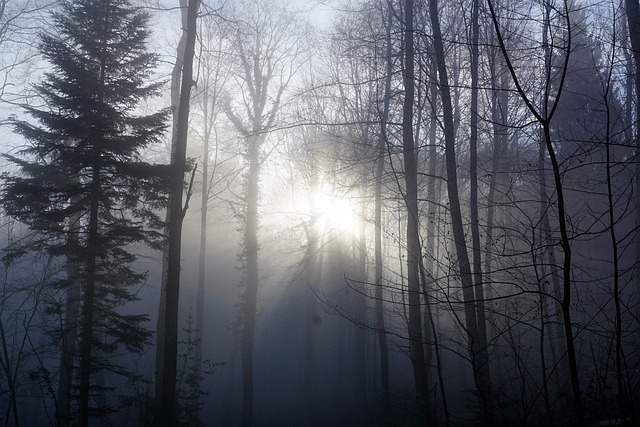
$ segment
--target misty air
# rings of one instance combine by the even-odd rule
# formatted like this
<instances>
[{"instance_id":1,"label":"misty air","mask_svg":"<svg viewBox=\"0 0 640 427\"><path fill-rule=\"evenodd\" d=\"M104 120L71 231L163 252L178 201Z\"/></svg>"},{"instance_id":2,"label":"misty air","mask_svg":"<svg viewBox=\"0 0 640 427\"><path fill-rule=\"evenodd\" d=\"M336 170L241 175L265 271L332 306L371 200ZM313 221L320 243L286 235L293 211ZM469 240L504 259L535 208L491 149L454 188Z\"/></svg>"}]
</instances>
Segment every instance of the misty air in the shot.
<instances>
[{"instance_id":1,"label":"misty air","mask_svg":"<svg viewBox=\"0 0 640 427\"><path fill-rule=\"evenodd\" d=\"M0 0L0 425L10 427L191 427L640 426L640 1L571 0Z\"/></svg>"}]
</instances>

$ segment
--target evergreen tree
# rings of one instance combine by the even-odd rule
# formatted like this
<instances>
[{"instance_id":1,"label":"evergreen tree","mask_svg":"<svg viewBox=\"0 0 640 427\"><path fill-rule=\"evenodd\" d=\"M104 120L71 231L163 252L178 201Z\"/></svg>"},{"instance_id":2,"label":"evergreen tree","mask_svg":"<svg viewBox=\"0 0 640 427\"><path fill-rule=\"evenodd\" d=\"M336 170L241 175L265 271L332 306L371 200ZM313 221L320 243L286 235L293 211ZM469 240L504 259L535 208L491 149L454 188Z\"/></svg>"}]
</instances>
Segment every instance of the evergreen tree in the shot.
<instances>
[{"instance_id":1,"label":"evergreen tree","mask_svg":"<svg viewBox=\"0 0 640 427\"><path fill-rule=\"evenodd\" d=\"M158 140L165 130L167 111L138 116L135 110L139 102L155 95L160 87L158 83L146 84L157 57L147 51L147 15L131 7L126 0L74 0L64 2L55 19L58 35L42 35L41 52L53 67L37 88L47 108L26 107L27 112L40 123L16 122L16 131L29 142L16 156L6 156L21 172L4 174L5 185L1 200L8 214L26 224L40 236L40 247L70 266L75 273L59 279L52 286L67 286L68 297L75 294L81 309L76 319L71 312L66 313L65 329L77 332L78 344L64 360L75 361L69 375L78 386L78 425L87 426L89 418L113 410L105 401L101 407L91 404L106 389L95 381L95 373L102 370L130 375L107 356L122 348L136 352L142 350L150 338L150 332L143 327L147 315L123 314L122 307L137 298L130 288L144 281L146 274L133 268L136 257L130 250L132 244L143 243L159 248L162 222L155 212L165 204L168 171L165 166L149 164L141 159L141 150ZM58 423L67 424L70 419L61 419L58 407ZM70 292L75 285L80 292Z\"/></svg>"}]
</instances>

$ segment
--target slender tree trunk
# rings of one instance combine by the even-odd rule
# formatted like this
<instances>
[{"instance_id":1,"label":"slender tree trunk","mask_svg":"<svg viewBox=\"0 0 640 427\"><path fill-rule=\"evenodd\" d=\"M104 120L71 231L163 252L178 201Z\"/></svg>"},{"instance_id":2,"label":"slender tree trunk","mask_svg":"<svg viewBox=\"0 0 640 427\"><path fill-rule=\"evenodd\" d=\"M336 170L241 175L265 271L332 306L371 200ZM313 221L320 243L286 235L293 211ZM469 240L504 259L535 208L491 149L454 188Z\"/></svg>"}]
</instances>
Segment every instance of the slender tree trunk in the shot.
<instances>
[{"instance_id":1,"label":"slender tree trunk","mask_svg":"<svg viewBox=\"0 0 640 427\"><path fill-rule=\"evenodd\" d=\"M258 213L260 162L259 155L263 137L258 135L249 137L249 145L248 149L249 159L246 195L246 222L244 228L244 236L246 263L246 286L243 303L244 304L243 317L242 343L243 403L242 425L246 427L251 426L253 421L253 401L254 395L253 388L253 347L257 310L258 284Z\"/></svg>"},{"instance_id":2,"label":"slender tree trunk","mask_svg":"<svg viewBox=\"0 0 640 427\"><path fill-rule=\"evenodd\" d=\"M428 387L426 379L426 368L423 348L421 310L421 295L419 269L420 251L417 182L417 151L414 145L413 124L413 108L415 99L414 51L413 0L405 0L405 66L403 79L405 91L405 96L403 108L403 145L404 173L406 189L405 200L407 212L407 270L409 323L408 328L409 337L410 357L413 366L416 397L422 411L425 409L428 396Z\"/></svg>"},{"instance_id":3,"label":"slender tree trunk","mask_svg":"<svg viewBox=\"0 0 640 427\"><path fill-rule=\"evenodd\" d=\"M545 296L547 292L546 279L547 275L545 266L547 251L553 255L552 241L548 215L548 200L547 195L545 147L544 138L542 134L539 141L538 160L539 200L539 220L538 240L542 250L540 267L541 271L538 278L540 315L541 320L539 349L540 353L542 375L543 393L549 423L552 424L552 413L550 409L544 345L545 332L546 302ZM548 39L550 33L549 6L547 2L544 9L543 30L543 47L545 51L545 68L549 69L551 61ZM556 365L555 345L552 337L549 336L554 367L554 372L559 373L561 368ZM545 99L540 99L544 109L544 117L548 116L548 105ZM557 284L557 275L552 270L551 274ZM563 311L556 307L556 317ZM557 327L561 330L562 321L557 321ZM562 384L559 379L558 385ZM555 375L560 379L559 374ZM555 296L560 298L560 294Z\"/></svg>"},{"instance_id":4,"label":"slender tree trunk","mask_svg":"<svg viewBox=\"0 0 640 427\"><path fill-rule=\"evenodd\" d=\"M380 376L382 397L383 413L386 418L389 408L389 366L388 347L384 315L383 270L382 225L382 212L383 206L382 191L385 161L386 156L387 124L389 117L391 90L392 69L393 65L392 58L391 28L392 22L392 12L388 2L387 23L385 30L385 62L386 68L384 94L384 100L380 131L378 142L378 151L376 160L375 179L374 236L375 270L375 308L376 326L380 357Z\"/></svg>"},{"instance_id":5,"label":"slender tree trunk","mask_svg":"<svg viewBox=\"0 0 640 427\"><path fill-rule=\"evenodd\" d=\"M544 400L546 415L550 426L553 425L552 412L549 397L548 385L547 366L545 346L545 342L547 327L547 313L546 302L547 288L544 277L540 277L538 281L538 288L539 294L538 303L540 314L540 324L539 347L538 349L539 353L541 366L540 371L541 371L542 395ZM555 354L552 358L555 359Z\"/></svg>"},{"instance_id":6,"label":"slender tree trunk","mask_svg":"<svg viewBox=\"0 0 640 427\"><path fill-rule=\"evenodd\" d=\"M73 376L74 356L77 334L77 325L79 313L80 284L76 275L70 282L65 307L65 326L62 345L60 374L56 404L57 416L57 422L59 427L69 426L71 419L71 415L70 408L72 393L71 389Z\"/></svg>"},{"instance_id":7,"label":"slender tree trunk","mask_svg":"<svg viewBox=\"0 0 640 427\"><path fill-rule=\"evenodd\" d=\"M556 158L551 138L549 126L544 126L545 139L548 153L551 160L557 198L557 204L561 239L560 243L564 253L563 270L563 289L562 312L563 316L568 359L576 417L580 425L584 425L585 418L580 389L575 347L572 328L571 309L571 278L572 256L571 246L566 221L566 216L562 180L558 162Z\"/></svg>"},{"instance_id":8,"label":"slender tree trunk","mask_svg":"<svg viewBox=\"0 0 640 427\"><path fill-rule=\"evenodd\" d=\"M383 409L386 414L389 408L389 366L388 347L385 323L384 308L383 277L383 264L382 241L381 225L382 221L382 198L381 191L382 187L381 180L381 162L377 159L378 165L376 166L375 213L375 234L374 238L375 266L375 308L376 328L379 348L380 360L380 375Z\"/></svg>"},{"instance_id":9,"label":"slender tree trunk","mask_svg":"<svg viewBox=\"0 0 640 427\"><path fill-rule=\"evenodd\" d=\"M158 312L158 318L156 324L156 340L155 353L156 357L155 374L155 405L157 409L161 406L160 398L162 394L164 374L165 339L166 335L165 331L166 319L166 289L168 265L168 255L169 229L168 224L170 224L170 209L167 209L165 216L164 237L165 241L163 242L162 257L161 285Z\"/></svg>"},{"instance_id":10,"label":"slender tree trunk","mask_svg":"<svg viewBox=\"0 0 640 427\"><path fill-rule=\"evenodd\" d=\"M178 315L181 261L180 263L182 227L184 214L183 208L184 174L186 170L186 153L190 96L193 83L193 61L195 49L197 16L199 5L199 0L190 0L186 9L187 20L185 28L186 36L184 55L182 63L182 75L178 108L177 130L175 132L175 150L172 154L171 162L173 177L170 189L170 213L167 276L167 281L165 286L166 298L166 309L164 327L165 335L163 353L162 381L159 399L160 405L155 423L159 426L174 426L177 422L177 407L176 390L177 368L178 330Z\"/></svg>"},{"instance_id":11,"label":"slender tree trunk","mask_svg":"<svg viewBox=\"0 0 640 427\"><path fill-rule=\"evenodd\" d=\"M354 362L356 402L361 406L358 409L364 412L366 410L367 396L367 386L366 382L367 364L366 344L367 340L367 266L366 231L365 227L366 207L366 203L361 203L361 218L357 225L357 237L354 236L355 249L356 273L357 280L355 284L356 292L355 296L356 300L355 317L359 325L355 330L355 343ZM362 178L362 192L364 196L365 183L366 179Z\"/></svg>"},{"instance_id":12,"label":"slender tree trunk","mask_svg":"<svg viewBox=\"0 0 640 427\"><path fill-rule=\"evenodd\" d=\"M552 349L556 349L563 353L564 345L566 341L562 315L562 306L560 302L562 298L560 279L555 270L557 263L555 249L552 236L549 215L546 175L546 146L543 132L541 132L540 144L538 155L538 168L540 187L540 208L541 228L544 234L539 241L545 249L543 253L547 255L549 259L549 263L552 267L551 276L553 293L556 298L554 301L555 309L557 344L552 345ZM547 2L544 3L544 17L543 44L545 51L545 65L546 69L550 69L551 65L551 51L548 40L549 35L551 31L550 26L550 21L551 5ZM554 371L558 373L560 379L559 383L563 383L561 372L566 372L566 365L563 358L560 367ZM540 100L544 110L544 116L548 117L548 103L543 100ZM546 261L543 256L542 263L543 269Z\"/></svg>"},{"instance_id":13,"label":"slender tree trunk","mask_svg":"<svg viewBox=\"0 0 640 427\"><path fill-rule=\"evenodd\" d=\"M169 194L169 206L166 211L165 219L164 234L165 239L162 252L162 264L160 297L156 330L156 344L155 351L156 355L155 378L155 389L156 405L159 409L161 403L159 399L162 394L164 374L165 338L166 312L166 289L168 280L168 276L170 229L169 224L171 224L171 194ZM183 30L178 44L175 63L172 71L170 92L171 98L172 120L172 133L170 158L174 160L176 150L180 97L180 90L182 70L184 60L187 37L187 32ZM181 9L181 24L183 29L187 29L188 12L188 0L179 0L179 4Z\"/></svg>"},{"instance_id":14,"label":"slender tree trunk","mask_svg":"<svg viewBox=\"0 0 640 427\"><path fill-rule=\"evenodd\" d=\"M539 160L540 198L541 231L540 242L543 248L542 266L543 272L542 277L547 276L544 270L547 263L552 267L552 271L547 272L551 277L552 290L551 291L554 296L554 302L555 332L556 338L551 340L551 347L552 353L559 355L565 353L566 344L565 331L563 323L562 310L562 293L559 274L556 271L555 266L558 265L552 236L548 210L549 210L546 177L546 171L544 167L546 147L542 137L539 152ZM560 387L564 382L562 373L567 371L565 358L560 358L559 363L559 368L554 369L559 378L558 380Z\"/></svg>"},{"instance_id":15,"label":"slender tree trunk","mask_svg":"<svg viewBox=\"0 0 640 427\"><path fill-rule=\"evenodd\" d=\"M56 419L59 427L68 427L71 422L71 413L70 408L72 393L72 385L74 366L74 356L76 348L80 306L81 290L80 273L78 260L68 260L66 270L69 286L66 297L64 329L62 339L60 373L56 403ZM79 242L80 220L80 213L70 217L68 224L68 239L70 246L76 246ZM72 205L78 203L78 199L70 201Z\"/></svg>"},{"instance_id":16,"label":"slender tree trunk","mask_svg":"<svg viewBox=\"0 0 640 427\"><path fill-rule=\"evenodd\" d=\"M427 223L424 268L426 277L424 281L428 291L433 292L433 286L435 282L435 260L437 259L436 240L436 226L438 211L438 200L440 196L440 184L436 186L436 180L440 179L441 174L438 170L437 133L438 120L437 113L437 85L435 80L431 79L430 89L431 97L430 125L429 132L429 165L428 169L430 176L427 182ZM439 388L442 398L444 422L445 426L449 426L450 418L446 394L443 371L440 353L438 333L435 322L432 307L427 302L425 314L428 319L428 326L431 330L431 338L433 342L433 353L436 359L436 370ZM436 77L437 71L435 63L431 61L431 75Z\"/></svg>"},{"instance_id":17,"label":"slender tree trunk","mask_svg":"<svg viewBox=\"0 0 640 427\"><path fill-rule=\"evenodd\" d=\"M79 382L79 395L78 399L79 409L79 423L81 427L89 427L89 397L92 368L93 330L97 265L97 258L99 254L99 198L102 192L101 176L102 172L100 162L101 154L97 140L93 148L94 161L91 173L91 195L89 215L87 245L87 254L84 279L85 285L82 308L83 312L80 351ZM102 61L100 68L98 102L99 106L104 103L104 89L106 81L106 65ZM101 41L101 49L106 50L105 42ZM105 24L109 19L105 19Z\"/></svg>"},{"instance_id":18,"label":"slender tree trunk","mask_svg":"<svg viewBox=\"0 0 640 427\"><path fill-rule=\"evenodd\" d=\"M626 419L626 415L630 409L627 404L626 391L624 384L623 369L622 326L622 314L620 296L620 272L618 246L618 238L616 232L616 205L614 199L614 190L612 184L611 126L611 109L609 103L609 97L611 85L611 78L612 68L610 68L607 74L607 83L605 92L603 96L606 116L605 143L606 152L605 159L609 228L613 262L613 296L615 308L615 358L616 380L620 410L621 415Z\"/></svg>"},{"instance_id":19,"label":"slender tree trunk","mask_svg":"<svg viewBox=\"0 0 640 427\"><path fill-rule=\"evenodd\" d=\"M203 191L201 201L200 239L197 295L196 304L196 321L195 325L196 331L195 356L195 361L198 371L200 371L202 361L204 328L204 306L206 267L207 224L208 208L208 154L208 149L205 149L205 158L203 161L203 170L202 174L203 180Z\"/></svg>"},{"instance_id":20,"label":"slender tree trunk","mask_svg":"<svg viewBox=\"0 0 640 427\"><path fill-rule=\"evenodd\" d=\"M207 242L208 197L209 161L209 140L207 137L204 142L203 158L201 207L200 230L200 241L198 267L198 281L196 301L195 332L194 357L196 390L200 390L203 357L204 333L204 307L207 254L206 248Z\"/></svg>"},{"instance_id":21,"label":"slender tree trunk","mask_svg":"<svg viewBox=\"0 0 640 427\"><path fill-rule=\"evenodd\" d=\"M573 325L571 315L571 280L572 258L571 242L567 227L567 221L561 172L553 144L550 129L550 117L542 122L543 132L543 139L547 154L551 162L555 191L557 199L558 220L560 229L560 243L564 256L562 267L562 297L561 310L564 328L563 334L565 338L567 353L567 361L569 369L575 414L577 420L580 425L584 424L585 420L584 407L582 401L573 332Z\"/></svg>"},{"instance_id":22,"label":"slender tree trunk","mask_svg":"<svg viewBox=\"0 0 640 427\"><path fill-rule=\"evenodd\" d=\"M204 307L207 253L208 213L210 185L209 179L209 168L210 146L214 116L213 108L210 111L208 102L209 94L208 85L204 89L203 117L204 131L202 173L202 191L200 205L201 210L200 227L200 240L197 295L196 306L196 341L194 350L197 374L198 389L200 381L200 375L202 367L202 363L204 339Z\"/></svg>"},{"instance_id":23,"label":"slender tree trunk","mask_svg":"<svg viewBox=\"0 0 640 427\"><path fill-rule=\"evenodd\" d=\"M308 232L309 247L306 255L309 271L307 275L308 285L311 289L307 290L305 294L305 311L304 326L303 349L303 380L301 397L302 406L310 410L313 406L313 402L315 398L314 375L314 346L315 328L317 320L317 299L314 292L318 290L320 273L324 260L324 251L320 251L320 242L318 241L317 222L317 218L314 214ZM317 212L313 208L312 212Z\"/></svg>"},{"instance_id":24,"label":"slender tree trunk","mask_svg":"<svg viewBox=\"0 0 640 427\"><path fill-rule=\"evenodd\" d=\"M421 301L422 340L423 344L425 372L425 381L428 391L430 388L430 380L429 375L433 357L433 344L432 329L430 323L429 307L430 293L430 283L427 279L425 272L424 264L422 243L420 233L420 219L418 219L418 238L420 246L420 252L418 260L419 275L420 279ZM427 96L423 95L423 85L419 84L416 89L417 91L415 98L417 103L415 112L415 116L420 118L424 116L424 110L427 104ZM418 119L414 126L414 147L418 147L421 145L421 138L420 133L422 129L422 125ZM432 414L429 398L425 400L426 419L428 422ZM416 148L416 170L417 172L418 149Z\"/></svg>"},{"instance_id":25,"label":"slender tree trunk","mask_svg":"<svg viewBox=\"0 0 640 427\"><path fill-rule=\"evenodd\" d=\"M89 427L89 397L92 366L93 329L96 277L96 259L98 255L98 217L99 207L98 198L101 186L100 179L100 166L94 165L92 173L92 196L89 217L89 226L85 281L85 286L83 300L83 307L79 374L80 378L79 391L79 411L81 427Z\"/></svg>"},{"instance_id":26,"label":"slender tree trunk","mask_svg":"<svg viewBox=\"0 0 640 427\"><path fill-rule=\"evenodd\" d=\"M471 38L470 49L471 53L470 60L471 82L470 119L470 134L469 145L470 149L469 160L470 186L470 213L472 242L473 270L474 282L477 304L477 310L480 311L480 304L484 304L483 300L482 283L482 273L478 205L478 180L477 176L478 164L477 146L478 142L478 70L479 50L478 46L479 38L478 11L478 0L473 0L471 22ZM479 323L479 335L482 335L481 326ZM478 313L478 322L481 317ZM486 333L485 335L485 346L486 344Z\"/></svg>"},{"instance_id":27,"label":"slender tree trunk","mask_svg":"<svg viewBox=\"0 0 640 427\"><path fill-rule=\"evenodd\" d=\"M572 29L568 14L568 0L564 1L567 44L566 56L560 71L561 75L556 96L552 98L548 92L550 85L546 85L542 112L538 111L524 91L508 54L492 1L487 0L494 26L503 55L517 91L524 103L542 127L543 139L551 165L553 175L558 222L560 230L560 243L564 256L562 271L562 313L572 391L575 416L579 425L585 425L585 413L580 388L571 314L571 281L572 259L571 240L567 226L568 218L566 213L564 197L564 189L562 181L562 175L553 144L550 128L551 121L561 98L564 82L567 72L572 44ZM547 107L550 102L552 104L551 108Z\"/></svg>"},{"instance_id":28,"label":"slender tree trunk","mask_svg":"<svg viewBox=\"0 0 640 427\"><path fill-rule=\"evenodd\" d=\"M635 126L634 143L636 156L640 156L640 126L638 123L640 120L640 4L638 0L625 0L625 5L633 62L635 66L634 79L634 86L636 95L635 110ZM640 162L636 162L635 182L636 212L635 223L636 229L640 228ZM640 265L640 235L636 232L635 241L635 248L636 270ZM640 274L636 271L635 275L636 279L636 293L640 296ZM636 315L640 318L640 305L638 305Z\"/></svg>"},{"instance_id":29,"label":"slender tree trunk","mask_svg":"<svg viewBox=\"0 0 640 427\"><path fill-rule=\"evenodd\" d=\"M477 151L478 135L478 87L479 35L478 15L479 11L479 0L473 0L472 15L471 67L470 140L470 207L473 261L473 272L478 332L478 345L481 350L479 356L479 368L484 376L488 386L490 382L490 367L488 359L488 349L484 291L478 209L478 181L477 177L478 161Z\"/></svg>"},{"instance_id":30,"label":"slender tree trunk","mask_svg":"<svg viewBox=\"0 0 640 427\"><path fill-rule=\"evenodd\" d=\"M566 370L565 358L562 358L558 361L557 355L560 349L564 348L563 342L565 342L565 331L563 325L562 308L561 301L562 297L558 275L554 269L557 264L550 225L546 175L547 171L545 166L546 162L546 146L542 135L539 142L538 162L539 194L539 204L540 226L538 239L542 249L542 256L540 257L541 281L547 281L546 277L551 276L552 290L554 296L555 338L549 337L553 365L559 364L554 370L558 387L563 388L566 378L563 374ZM551 267L551 271L547 272L546 268L547 262ZM560 354L565 353L560 350ZM549 290L542 284L547 291Z\"/></svg>"},{"instance_id":31,"label":"slender tree trunk","mask_svg":"<svg viewBox=\"0 0 640 427\"><path fill-rule=\"evenodd\" d=\"M0 346L2 353L0 360L0 366L6 378L6 387L8 390L5 394L9 394L9 404L6 410L6 414L4 418L5 424L9 425L9 420L12 414L13 416L13 422L15 427L20 427L20 419L17 398L17 391L16 376L12 370L10 363L11 363L11 356L8 351L5 329L0 317ZM6 283L6 275L5 277L5 285Z\"/></svg>"},{"instance_id":32,"label":"slender tree trunk","mask_svg":"<svg viewBox=\"0 0 640 427\"><path fill-rule=\"evenodd\" d=\"M438 334L434 320L431 308L429 308L427 313L430 318L430 325L431 325L434 343L434 351L436 359L436 370L438 378L438 383L442 400L444 423L444 427L449 427L450 423L450 417L445 386L445 380L443 372L441 357L441 351L440 351Z\"/></svg>"},{"instance_id":33,"label":"slender tree trunk","mask_svg":"<svg viewBox=\"0 0 640 427\"><path fill-rule=\"evenodd\" d=\"M314 371L314 342L317 313L317 299L315 294L318 290L321 268L323 264L324 251L320 251L321 247L318 226L319 208L317 195L319 191L317 165L315 151L312 144L309 161L311 167L309 189L308 195L310 200L311 216L309 224L305 229L307 236L307 248L305 256L307 285L310 289L305 292L303 350L303 380L300 398L301 406L311 411L315 397L313 377ZM313 145L315 140L311 139Z\"/></svg>"},{"instance_id":34,"label":"slender tree trunk","mask_svg":"<svg viewBox=\"0 0 640 427\"><path fill-rule=\"evenodd\" d=\"M448 195L455 249L462 285L465 313L465 325L467 334L469 350L475 382L485 411L486 421L491 426L494 422L491 408L490 385L490 380L486 339L484 345L479 332L472 272L466 242L458 189L455 133L454 126L452 102L450 93L444 49L440 27L438 5L437 0L431 0L430 5L430 11L433 34L433 39L443 111L443 117Z\"/></svg>"},{"instance_id":35,"label":"slender tree trunk","mask_svg":"<svg viewBox=\"0 0 640 427\"><path fill-rule=\"evenodd\" d=\"M487 319L492 332L494 328L493 314L495 309L495 302L491 300L494 296L491 276L493 269L494 226L496 222L496 207L503 200L506 189L505 178L506 172L503 170L501 160L507 152L508 140L508 132L507 128L509 103L509 90L508 77L503 73L499 78L497 71L497 52L494 47L491 51L491 75L492 87L496 89L492 97L492 104L491 111L493 126L493 145L487 204L487 219L485 247L484 253L485 257L483 280L486 284L486 296L488 300L489 311L487 315Z\"/></svg>"}]
</instances>

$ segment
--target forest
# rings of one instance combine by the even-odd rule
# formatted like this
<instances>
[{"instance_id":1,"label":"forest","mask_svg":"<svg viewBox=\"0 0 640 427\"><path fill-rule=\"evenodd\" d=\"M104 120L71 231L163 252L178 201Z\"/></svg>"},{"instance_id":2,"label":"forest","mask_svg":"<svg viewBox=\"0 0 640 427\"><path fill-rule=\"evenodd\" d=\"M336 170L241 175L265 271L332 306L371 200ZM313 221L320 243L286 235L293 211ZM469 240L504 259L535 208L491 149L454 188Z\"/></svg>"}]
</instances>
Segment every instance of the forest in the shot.
<instances>
[{"instance_id":1,"label":"forest","mask_svg":"<svg viewBox=\"0 0 640 427\"><path fill-rule=\"evenodd\" d=\"M640 0L0 0L0 425L9 427L174 426L310 427L331 426L640 426Z\"/></svg>"}]
</instances>

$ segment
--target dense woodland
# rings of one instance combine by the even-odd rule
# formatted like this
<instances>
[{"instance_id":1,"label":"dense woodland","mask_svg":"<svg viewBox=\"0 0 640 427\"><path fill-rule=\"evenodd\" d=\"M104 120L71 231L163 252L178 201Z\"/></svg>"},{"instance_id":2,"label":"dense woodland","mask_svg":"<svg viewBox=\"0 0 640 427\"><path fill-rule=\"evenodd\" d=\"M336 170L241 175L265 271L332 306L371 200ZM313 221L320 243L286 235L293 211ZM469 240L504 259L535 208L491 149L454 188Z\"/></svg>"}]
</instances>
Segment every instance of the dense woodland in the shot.
<instances>
[{"instance_id":1,"label":"dense woodland","mask_svg":"<svg viewBox=\"0 0 640 427\"><path fill-rule=\"evenodd\" d=\"M639 0L343 0L0 0L0 134L2 138L0 205L0 425L11 426L554 426L638 425L640 421L640 123L640 9Z\"/></svg>"}]
</instances>

